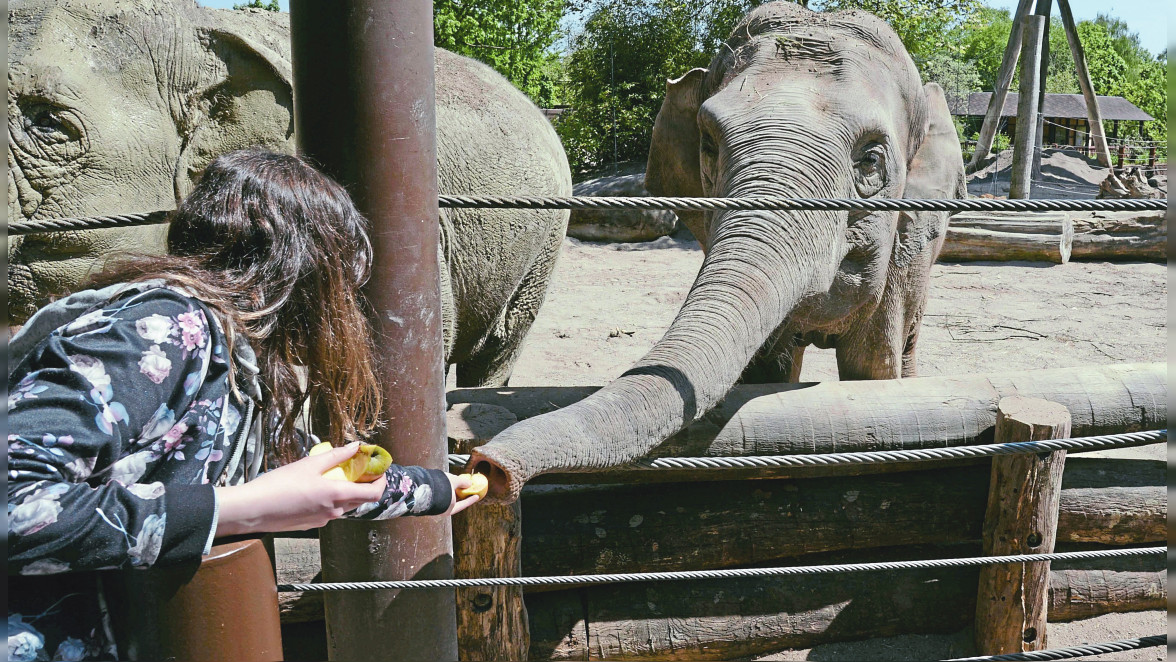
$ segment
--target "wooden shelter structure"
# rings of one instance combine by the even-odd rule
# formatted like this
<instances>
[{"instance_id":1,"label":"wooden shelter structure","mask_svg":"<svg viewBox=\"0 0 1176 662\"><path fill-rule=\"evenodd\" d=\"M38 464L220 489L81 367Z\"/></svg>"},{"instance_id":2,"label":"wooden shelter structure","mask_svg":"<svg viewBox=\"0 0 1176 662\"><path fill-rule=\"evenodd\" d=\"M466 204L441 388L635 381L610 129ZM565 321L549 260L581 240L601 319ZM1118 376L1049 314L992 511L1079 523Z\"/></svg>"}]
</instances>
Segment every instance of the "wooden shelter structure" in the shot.
<instances>
[{"instance_id":1,"label":"wooden shelter structure","mask_svg":"<svg viewBox=\"0 0 1176 662\"><path fill-rule=\"evenodd\" d=\"M1084 97L1080 94L1052 94L1046 93L1041 113L1044 119L1042 141L1049 145L1064 145L1081 147L1085 153L1092 148L1089 114ZM1104 122L1111 122L1110 135L1112 139L1118 137L1120 121L1144 122L1156 119L1122 97L1116 96L1096 96ZM978 92L956 102L951 109L952 115L969 118L983 118L991 102L992 92ZM1019 94L1011 91L1006 96L999 115L1010 138L1015 137L1018 124L1017 110L1019 102Z\"/></svg>"}]
</instances>

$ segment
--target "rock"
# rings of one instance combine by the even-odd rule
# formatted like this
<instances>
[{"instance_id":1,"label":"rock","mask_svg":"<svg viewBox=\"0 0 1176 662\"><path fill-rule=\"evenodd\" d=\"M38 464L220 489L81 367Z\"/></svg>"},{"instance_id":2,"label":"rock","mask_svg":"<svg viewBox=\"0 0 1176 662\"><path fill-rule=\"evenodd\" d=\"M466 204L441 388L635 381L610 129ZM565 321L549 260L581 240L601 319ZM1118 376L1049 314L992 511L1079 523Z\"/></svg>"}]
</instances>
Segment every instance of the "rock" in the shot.
<instances>
[{"instance_id":1,"label":"rock","mask_svg":"<svg viewBox=\"0 0 1176 662\"><path fill-rule=\"evenodd\" d=\"M1162 192L1153 186L1144 177L1141 169L1135 166L1128 166L1117 173L1114 169L1100 185L1097 199L1118 199L1125 198L1148 199L1157 199L1163 196Z\"/></svg>"},{"instance_id":2,"label":"rock","mask_svg":"<svg viewBox=\"0 0 1176 662\"><path fill-rule=\"evenodd\" d=\"M671 234L678 228L677 214L669 210L602 209L598 210L572 210L567 235L582 240L613 242L646 242ZM608 196L643 197L650 196L644 187L644 164L632 164L613 175L602 176L576 184L573 188L573 195L578 196L604 197Z\"/></svg>"}]
</instances>

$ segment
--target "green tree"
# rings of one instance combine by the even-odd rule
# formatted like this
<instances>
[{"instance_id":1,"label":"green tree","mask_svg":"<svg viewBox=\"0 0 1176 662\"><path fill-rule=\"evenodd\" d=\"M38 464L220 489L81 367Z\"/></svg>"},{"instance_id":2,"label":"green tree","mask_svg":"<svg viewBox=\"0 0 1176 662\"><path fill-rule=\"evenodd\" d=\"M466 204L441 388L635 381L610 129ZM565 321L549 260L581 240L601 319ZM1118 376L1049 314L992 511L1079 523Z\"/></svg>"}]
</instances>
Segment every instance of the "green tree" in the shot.
<instances>
[{"instance_id":1,"label":"green tree","mask_svg":"<svg viewBox=\"0 0 1176 662\"><path fill-rule=\"evenodd\" d=\"M1121 96L1127 79L1127 64L1114 48L1112 39L1104 26L1094 22L1084 21L1075 26L1083 48L1088 71L1096 94Z\"/></svg>"},{"instance_id":2,"label":"green tree","mask_svg":"<svg viewBox=\"0 0 1176 662\"><path fill-rule=\"evenodd\" d=\"M513 0L434 0L434 42L439 47L480 60L494 68L540 106L558 104L563 75L560 56L551 49L561 36L560 23L566 8L565 0L528 0L524 3Z\"/></svg>"},{"instance_id":3,"label":"green tree","mask_svg":"<svg viewBox=\"0 0 1176 662\"><path fill-rule=\"evenodd\" d=\"M271 0L267 3L262 0L250 0L250 2L234 4L233 7L234 10L243 10L253 8L276 12L280 11L280 7L277 0Z\"/></svg>"},{"instance_id":4,"label":"green tree","mask_svg":"<svg viewBox=\"0 0 1176 662\"><path fill-rule=\"evenodd\" d=\"M653 124L665 93L666 79L676 78L692 68L705 66L737 22L761 0L590 0L580 9L586 17L582 28L571 41L571 51L566 60L567 102L572 108L561 116L556 126L575 172L596 170L615 162L646 160Z\"/></svg>"}]
</instances>

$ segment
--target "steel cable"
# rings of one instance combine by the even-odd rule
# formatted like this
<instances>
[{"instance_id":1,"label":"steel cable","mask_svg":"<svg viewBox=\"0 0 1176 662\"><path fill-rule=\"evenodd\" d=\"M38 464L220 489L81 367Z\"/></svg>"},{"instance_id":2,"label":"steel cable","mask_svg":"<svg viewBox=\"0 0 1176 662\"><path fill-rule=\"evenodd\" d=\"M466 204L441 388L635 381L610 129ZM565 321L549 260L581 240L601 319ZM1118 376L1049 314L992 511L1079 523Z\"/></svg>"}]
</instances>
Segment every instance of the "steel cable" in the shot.
<instances>
[{"instance_id":1,"label":"steel cable","mask_svg":"<svg viewBox=\"0 0 1176 662\"><path fill-rule=\"evenodd\" d=\"M276 589L281 592L412 589L597 584L650 581L694 580L790 576L915 569L972 567L1016 563L1166 555L1167 547L1148 547L1054 553L916 560L869 563L706 570L661 572L525 577L503 577L388 581L279 584Z\"/></svg>"},{"instance_id":2,"label":"steel cable","mask_svg":"<svg viewBox=\"0 0 1176 662\"><path fill-rule=\"evenodd\" d=\"M950 659L942 662L1031 662L1060 660L1160 646L1167 645L1167 635L1154 635L1140 638L1114 641L1068 648L1014 653L990 656L982 656Z\"/></svg>"},{"instance_id":3,"label":"steel cable","mask_svg":"<svg viewBox=\"0 0 1176 662\"><path fill-rule=\"evenodd\" d=\"M967 199L838 199L761 196L738 198L638 197L555 197L533 196L454 196L444 195L439 197L441 207L452 208L589 209L666 209L708 211L740 210L897 211L1077 211L1167 210L1167 199L1109 199L1087 200L1051 199L1026 200Z\"/></svg>"},{"instance_id":4,"label":"steel cable","mask_svg":"<svg viewBox=\"0 0 1176 662\"><path fill-rule=\"evenodd\" d=\"M803 454L768 456L712 457L670 457L644 460L617 468L658 470L667 469L720 469L841 465L886 463L967 458L1059 451L1088 451L1132 447L1167 442L1167 430L1151 431L1050 440L936 448L815 454ZM463 466L468 463L469 455L452 454L447 457L450 465Z\"/></svg>"},{"instance_id":5,"label":"steel cable","mask_svg":"<svg viewBox=\"0 0 1176 662\"><path fill-rule=\"evenodd\" d=\"M1085 200L1047 199L1038 200L958 199L835 199L764 197L730 198L641 197L553 197L531 196L457 196L441 195L438 204L444 208L548 209L667 209L711 211L728 210L920 211L1114 211L1167 210L1167 199L1119 199ZM118 228L165 223L170 211L149 212L87 217L70 217L10 223L7 227L8 236L18 236L43 232Z\"/></svg>"},{"instance_id":6,"label":"steel cable","mask_svg":"<svg viewBox=\"0 0 1176 662\"><path fill-rule=\"evenodd\" d=\"M165 223L172 211L156 211L152 212L75 218L60 218L13 223L8 224L7 229L8 236L18 236L43 232L121 228Z\"/></svg>"}]
</instances>

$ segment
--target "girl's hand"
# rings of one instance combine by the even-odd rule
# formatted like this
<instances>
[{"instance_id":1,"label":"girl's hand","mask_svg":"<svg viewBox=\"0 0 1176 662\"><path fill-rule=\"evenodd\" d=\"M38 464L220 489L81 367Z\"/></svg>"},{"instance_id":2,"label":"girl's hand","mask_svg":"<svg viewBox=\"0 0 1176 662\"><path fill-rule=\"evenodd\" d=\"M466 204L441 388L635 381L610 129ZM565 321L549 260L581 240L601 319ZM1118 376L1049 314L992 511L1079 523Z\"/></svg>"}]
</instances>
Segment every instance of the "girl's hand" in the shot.
<instances>
[{"instance_id":1,"label":"girl's hand","mask_svg":"<svg viewBox=\"0 0 1176 662\"><path fill-rule=\"evenodd\" d=\"M318 455L305 458L265 473L250 481L236 486L216 488L219 508L216 532L218 537L266 532L296 531L320 527L365 503L379 501L387 484L385 476L367 484L328 480L323 473L354 456L359 448L359 441Z\"/></svg>"},{"instance_id":2,"label":"girl's hand","mask_svg":"<svg viewBox=\"0 0 1176 662\"><path fill-rule=\"evenodd\" d=\"M467 476L461 476L453 474L448 474L449 479L454 493L450 508L443 514L447 517L462 511L476 503L481 498L477 495L473 495L459 501L456 494L457 489L470 487L472 483L471 479Z\"/></svg>"}]
</instances>

